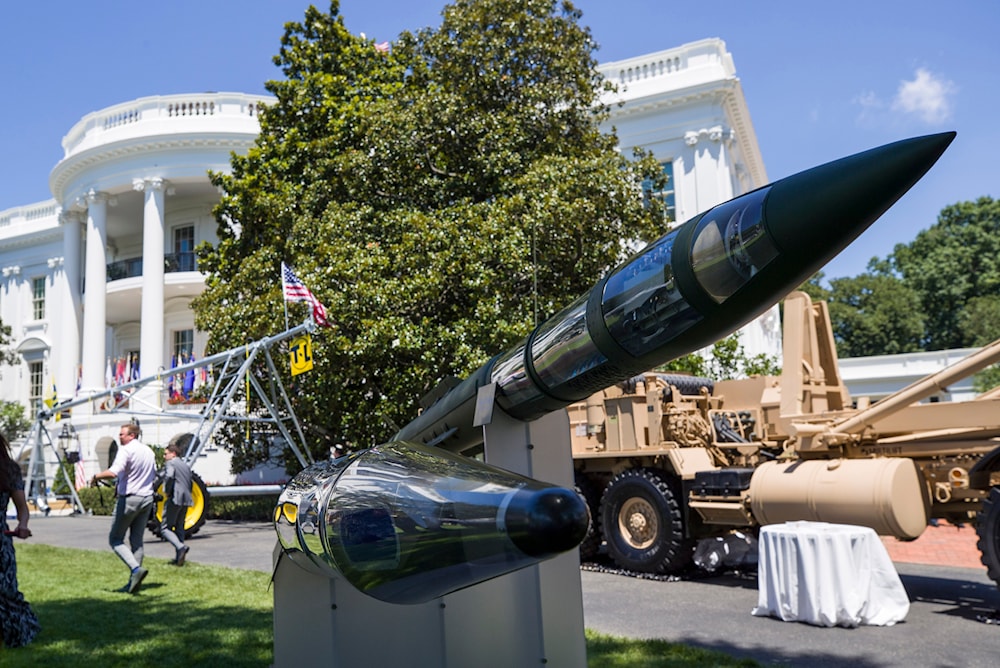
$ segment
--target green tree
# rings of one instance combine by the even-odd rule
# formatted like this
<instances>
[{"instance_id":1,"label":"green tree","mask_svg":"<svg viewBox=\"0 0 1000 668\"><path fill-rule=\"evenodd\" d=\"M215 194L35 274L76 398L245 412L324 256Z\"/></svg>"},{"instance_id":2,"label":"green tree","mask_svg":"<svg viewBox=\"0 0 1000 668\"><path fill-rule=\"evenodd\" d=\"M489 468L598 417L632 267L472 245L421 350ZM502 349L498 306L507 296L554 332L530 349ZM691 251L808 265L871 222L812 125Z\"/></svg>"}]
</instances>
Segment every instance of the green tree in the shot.
<instances>
[{"instance_id":1,"label":"green tree","mask_svg":"<svg viewBox=\"0 0 1000 668\"><path fill-rule=\"evenodd\" d=\"M781 373L780 360L765 354L749 355L739 340L739 331L713 344L710 355L703 355L699 353L693 353L674 360L658 368L659 371L681 373L707 378L718 381L760 375L777 375Z\"/></svg>"},{"instance_id":2,"label":"green tree","mask_svg":"<svg viewBox=\"0 0 1000 668\"><path fill-rule=\"evenodd\" d=\"M799 286L798 290L807 293L813 301L829 301L831 296L831 292L829 288L823 286L823 281L825 277L825 272L819 271L805 283Z\"/></svg>"},{"instance_id":3,"label":"green tree","mask_svg":"<svg viewBox=\"0 0 1000 668\"><path fill-rule=\"evenodd\" d=\"M27 412L25 406L18 402L6 401L0 401L0 432L10 441L17 439L31 426L31 421L27 416ZM18 357L10 346L12 340L10 326L0 323L0 367L15 365L18 361Z\"/></svg>"},{"instance_id":4,"label":"green tree","mask_svg":"<svg viewBox=\"0 0 1000 668\"><path fill-rule=\"evenodd\" d=\"M960 325L970 338L970 345L978 347L989 344L1000 337L1000 295L989 295L970 299L963 312ZM985 392L1000 384L1000 365L993 365L976 374L973 378L973 387L978 392Z\"/></svg>"},{"instance_id":5,"label":"green tree","mask_svg":"<svg viewBox=\"0 0 1000 668\"><path fill-rule=\"evenodd\" d=\"M992 389L1000 384L1000 365L993 365L974 375L973 378L973 389L977 392L981 393Z\"/></svg>"},{"instance_id":6,"label":"green tree","mask_svg":"<svg viewBox=\"0 0 1000 668\"><path fill-rule=\"evenodd\" d=\"M959 317L959 325L969 346L985 346L1000 337L1000 294L991 294L969 298Z\"/></svg>"},{"instance_id":7,"label":"green tree","mask_svg":"<svg viewBox=\"0 0 1000 668\"><path fill-rule=\"evenodd\" d=\"M0 401L0 432L10 441L17 439L23 434L28 431L32 424L31 420L27 416L27 411L24 405L18 402L8 401Z\"/></svg>"},{"instance_id":8,"label":"green tree","mask_svg":"<svg viewBox=\"0 0 1000 668\"><path fill-rule=\"evenodd\" d=\"M983 338L983 332L965 327L976 318L972 309L982 308L973 304L975 300L1000 294L1000 202L988 197L982 197L974 202L961 202L944 208L933 226L920 232L912 243L896 245L889 259L893 270L908 286L919 294L927 325L923 345L928 350L966 347ZM1000 329L993 329L993 333L984 335L990 340L1000 336ZM993 320L987 324L992 327L998 322Z\"/></svg>"},{"instance_id":9,"label":"green tree","mask_svg":"<svg viewBox=\"0 0 1000 668\"><path fill-rule=\"evenodd\" d=\"M12 339L11 332L11 327L0 322L0 366L10 366L18 363L19 358L15 351L11 348Z\"/></svg>"},{"instance_id":10,"label":"green tree","mask_svg":"<svg viewBox=\"0 0 1000 668\"><path fill-rule=\"evenodd\" d=\"M286 78L266 84L278 100L261 114L261 135L245 157L233 157L231 175L212 175L225 194L217 210L219 243L200 248L201 265L208 275L205 293L194 302L197 327L209 331L212 349L229 348L282 329L279 266L285 260L326 306L336 325L314 340L315 371L294 378L296 414L324 443L364 447L383 441L416 415L418 400L443 377L468 375L491 356L515 345L532 327L587 290L600 275L625 258L623 240L647 240L663 234L655 225L664 219L656 201L644 202L640 187L645 179L662 189L662 169L648 154L627 159L616 150L617 139L598 130L608 111L598 100L607 85L596 70L595 43L574 6L549 0L460 0L445 8L441 27L401 35L387 54L345 29L336 0L327 14L310 7L303 22L287 24L276 61ZM252 448L232 432L229 445L239 455L236 467L253 464Z\"/></svg>"},{"instance_id":11,"label":"green tree","mask_svg":"<svg viewBox=\"0 0 1000 668\"><path fill-rule=\"evenodd\" d=\"M839 357L858 357L919 351L924 333L924 316L921 309L920 296L905 282L887 273L869 271L853 278L838 278L830 281L831 286L828 301L831 323ZM870 270L877 268L874 263L869 265Z\"/></svg>"}]
</instances>

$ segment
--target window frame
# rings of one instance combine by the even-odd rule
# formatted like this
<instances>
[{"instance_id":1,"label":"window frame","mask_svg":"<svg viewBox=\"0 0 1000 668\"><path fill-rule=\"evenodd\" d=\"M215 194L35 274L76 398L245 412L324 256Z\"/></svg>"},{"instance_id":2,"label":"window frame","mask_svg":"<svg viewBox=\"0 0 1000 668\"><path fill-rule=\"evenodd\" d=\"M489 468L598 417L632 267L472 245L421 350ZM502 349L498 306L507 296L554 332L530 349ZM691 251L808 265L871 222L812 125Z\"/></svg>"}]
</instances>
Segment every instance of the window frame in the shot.
<instances>
[{"instance_id":1,"label":"window frame","mask_svg":"<svg viewBox=\"0 0 1000 668\"><path fill-rule=\"evenodd\" d=\"M43 276L41 277L35 277L31 279L32 299L32 319L36 321L44 320L46 312L47 278Z\"/></svg>"},{"instance_id":2,"label":"window frame","mask_svg":"<svg viewBox=\"0 0 1000 668\"><path fill-rule=\"evenodd\" d=\"M45 376L44 361L41 360L27 361L29 376L29 404L33 414L37 414L41 409L42 404L44 400L45 384L44 380Z\"/></svg>"}]
</instances>

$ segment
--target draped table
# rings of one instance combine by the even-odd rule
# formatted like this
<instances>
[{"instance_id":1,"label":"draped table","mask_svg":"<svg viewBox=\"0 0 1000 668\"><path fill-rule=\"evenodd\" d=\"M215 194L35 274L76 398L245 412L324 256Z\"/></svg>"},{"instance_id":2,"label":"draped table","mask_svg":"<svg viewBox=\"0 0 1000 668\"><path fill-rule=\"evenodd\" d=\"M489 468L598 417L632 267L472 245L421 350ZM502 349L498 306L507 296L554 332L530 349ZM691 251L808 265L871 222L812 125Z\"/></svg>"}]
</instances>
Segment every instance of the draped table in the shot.
<instances>
[{"instance_id":1,"label":"draped table","mask_svg":"<svg viewBox=\"0 0 1000 668\"><path fill-rule=\"evenodd\" d=\"M887 551L875 531L866 527L821 522L798 521L761 527L758 545L758 603L751 613L756 616L772 616L787 621L798 621L820 626L836 626L855 627L861 625L889 626L903 620L909 609L909 600Z\"/></svg>"}]
</instances>

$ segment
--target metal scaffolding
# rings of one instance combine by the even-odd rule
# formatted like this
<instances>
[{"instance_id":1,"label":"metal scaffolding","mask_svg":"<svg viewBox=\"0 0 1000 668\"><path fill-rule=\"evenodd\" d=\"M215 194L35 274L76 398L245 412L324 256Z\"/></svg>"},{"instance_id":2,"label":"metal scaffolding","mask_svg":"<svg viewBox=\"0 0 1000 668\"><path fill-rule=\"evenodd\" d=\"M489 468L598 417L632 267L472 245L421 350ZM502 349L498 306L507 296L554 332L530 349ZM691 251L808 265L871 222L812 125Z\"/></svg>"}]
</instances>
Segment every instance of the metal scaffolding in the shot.
<instances>
[{"instance_id":1,"label":"metal scaffolding","mask_svg":"<svg viewBox=\"0 0 1000 668\"><path fill-rule=\"evenodd\" d=\"M53 444L46 424L75 407L90 404L101 414L120 414L132 417L173 417L198 423L191 431L193 437L183 458L191 465L210 442L217 426L222 421L273 425L304 468L313 462L306 441L274 362L271 349L277 344L315 331L315 324L311 319L283 332L150 376L42 408L38 413L22 449L31 449L25 484L26 496L30 499L44 499L49 479L45 464L45 451L48 447L55 455L59 468L52 477L53 483L61 471L69 487L75 512L84 512L84 507L66 470L65 461ZM185 404L188 410L171 409L169 402L162 402L162 388L154 385L155 393L141 391L154 384L162 384L165 378L203 369L211 369L213 377L209 381L211 390L204 404ZM247 411L234 411L234 400L242 387L248 403L252 394L260 400L266 414L253 416ZM267 377L263 382L250 371L259 358L266 365Z\"/></svg>"}]
</instances>

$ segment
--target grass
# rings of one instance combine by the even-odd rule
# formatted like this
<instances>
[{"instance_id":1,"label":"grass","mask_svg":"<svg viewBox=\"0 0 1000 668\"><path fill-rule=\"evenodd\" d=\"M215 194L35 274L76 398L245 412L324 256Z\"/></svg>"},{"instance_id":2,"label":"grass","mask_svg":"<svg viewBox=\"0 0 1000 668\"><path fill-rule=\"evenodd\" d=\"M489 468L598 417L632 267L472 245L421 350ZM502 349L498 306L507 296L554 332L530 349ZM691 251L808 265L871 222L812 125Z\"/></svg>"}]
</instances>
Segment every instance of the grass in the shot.
<instances>
[{"instance_id":1,"label":"grass","mask_svg":"<svg viewBox=\"0 0 1000 668\"><path fill-rule=\"evenodd\" d=\"M660 640L635 640L609 636L586 630L586 637L588 668L732 668L736 667L747 668L759 666L758 662L748 659L737 659L723 653Z\"/></svg>"},{"instance_id":2,"label":"grass","mask_svg":"<svg viewBox=\"0 0 1000 668\"><path fill-rule=\"evenodd\" d=\"M126 583L128 570L111 551L101 552L19 543L17 549L19 586L41 621L42 631L31 645L15 650L0 648L0 664L7 668L43 666L47 668L91 666L132 668L155 664L158 668L212 666L267 668L272 662L272 614L273 592L269 590L269 573L209 566L190 563L181 568L170 566L166 560L149 558L145 563L151 570L138 595L133 596L115 591Z\"/></svg>"},{"instance_id":3,"label":"grass","mask_svg":"<svg viewBox=\"0 0 1000 668\"><path fill-rule=\"evenodd\" d=\"M99 666L109 668L155 665L159 668L213 666L268 668L273 661L272 592L268 573L190 563L181 568L170 566L165 559L146 558L150 573L137 596L116 592L127 580L127 569L111 551L100 552L17 542L18 584L40 619L43 630L29 647L11 650L0 647L0 665L6 668ZM630 640L586 632L588 668L676 668L754 666L759 664L720 653L657 640Z\"/></svg>"}]
</instances>

